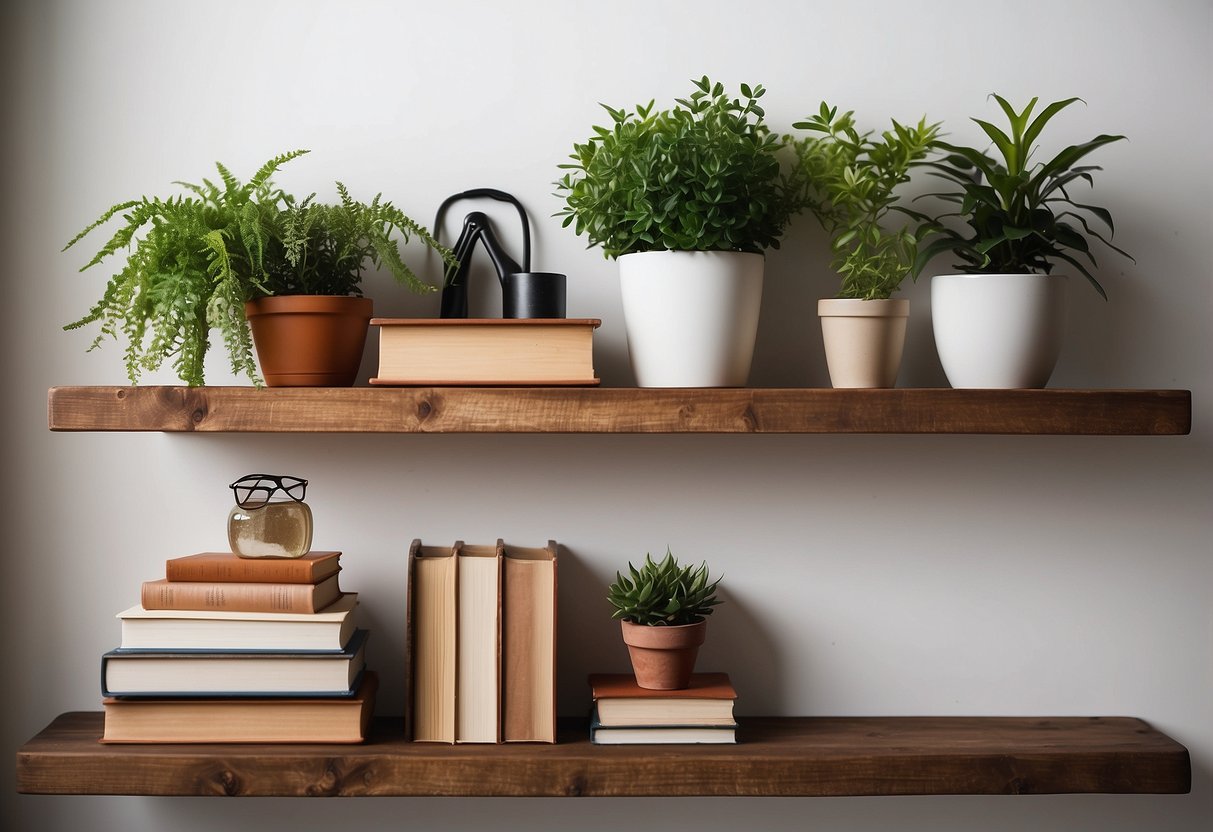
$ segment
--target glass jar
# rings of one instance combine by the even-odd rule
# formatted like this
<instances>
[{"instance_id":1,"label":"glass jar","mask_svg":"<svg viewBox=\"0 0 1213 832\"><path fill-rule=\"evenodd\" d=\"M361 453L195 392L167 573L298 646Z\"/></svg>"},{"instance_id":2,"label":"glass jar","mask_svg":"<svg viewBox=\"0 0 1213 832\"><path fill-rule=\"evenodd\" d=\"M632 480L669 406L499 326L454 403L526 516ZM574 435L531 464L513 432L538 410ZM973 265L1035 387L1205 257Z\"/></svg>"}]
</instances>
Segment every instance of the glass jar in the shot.
<instances>
[{"instance_id":1,"label":"glass jar","mask_svg":"<svg viewBox=\"0 0 1213 832\"><path fill-rule=\"evenodd\" d=\"M313 521L310 507L302 501L290 500L266 503L256 508L233 507L228 517L228 535L231 551L242 558L297 558L309 553L312 541Z\"/></svg>"}]
</instances>

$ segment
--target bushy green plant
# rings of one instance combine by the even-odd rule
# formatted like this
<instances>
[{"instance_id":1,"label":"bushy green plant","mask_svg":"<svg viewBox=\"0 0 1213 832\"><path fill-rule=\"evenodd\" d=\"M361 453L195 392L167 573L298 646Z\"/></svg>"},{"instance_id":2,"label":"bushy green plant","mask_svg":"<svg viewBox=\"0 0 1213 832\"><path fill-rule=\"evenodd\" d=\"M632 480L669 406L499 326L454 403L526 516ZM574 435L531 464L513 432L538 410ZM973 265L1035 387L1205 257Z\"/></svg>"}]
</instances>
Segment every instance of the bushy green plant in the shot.
<instances>
[{"instance_id":1,"label":"bushy green plant","mask_svg":"<svg viewBox=\"0 0 1213 832\"><path fill-rule=\"evenodd\" d=\"M655 562L648 553L640 570L629 563L629 577L617 572L615 582L609 587L608 598L613 608L612 617L644 625L663 625L672 626L696 623L713 612L713 607L719 603L715 593L720 579L710 582L706 564L681 566L667 548L666 556L659 562Z\"/></svg>"},{"instance_id":2,"label":"bushy green plant","mask_svg":"<svg viewBox=\"0 0 1213 832\"><path fill-rule=\"evenodd\" d=\"M317 295L362 296L361 281L367 267L384 266L398 282L418 293L435 291L435 287L422 281L402 258L395 235L406 245L413 236L438 253L447 264L456 265L453 252L438 243L428 231L379 194L368 204L354 200L341 182L336 182L340 204L316 203L314 194L299 202L287 196L288 205L274 219L269 233L282 246L282 255L257 289L267 295L313 294Z\"/></svg>"},{"instance_id":3,"label":"bushy green plant","mask_svg":"<svg viewBox=\"0 0 1213 832\"><path fill-rule=\"evenodd\" d=\"M260 296L290 294L361 295L360 283L364 268L383 264L397 280L415 291L434 291L403 262L394 234L407 242L413 234L452 264L455 258L423 228L378 195L370 204L356 202L339 182L340 205L317 204L311 196L301 202L273 185L271 178L283 164L309 151L297 150L272 158L244 184L218 162L219 184L204 178L201 184L178 182L189 194L165 199L144 197L114 205L69 242L64 251L121 213L124 223L81 272L130 247L123 268L110 277L102 297L84 317L64 327L70 331L98 322L102 330L89 349L97 347L107 338L126 338L125 362L129 381L135 385L143 372L156 371L168 359L182 381L190 386L204 385L204 361L212 328L220 332L233 371L260 383L243 304Z\"/></svg>"},{"instance_id":4,"label":"bushy green plant","mask_svg":"<svg viewBox=\"0 0 1213 832\"><path fill-rule=\"evenodd\" d=\"M781 167L779 152L784 142L763 123L764 112L758 101L766 90L741 84L741 99L731 97L704 76L688 99L677 99L674 109L655 111L653 100L632 112L603 105L614 121L610 127L594 126L592 138L574 145L573 161L559 166L570 171L555 184L566 205L557 215L611 258L629 253L660 250L733 251L756 252L779 247L779 239L796 207L793 185Z\"/></svg>"},{"instance_id":5,"label":"bushy green plant","mask_svg":"<svg viewBox=\"0 0 1213 832\"><path fill-rule=\"evenodd\" d=\"M168 358L182 381L192 386L204 384L204 360L212 327L221 331L233 372L258 377L243 306L255 286L266 276L266 223L286 205L286 195L272 184L271 177L282 165L308 151L298 150L272 158L244 184L217 162L221 185L204 179L202 185L180 183L191 195L164 199L143 197L114 205L67 243L65 251L120 213L125 223L80 271L91 268L121 250L131 247L122 269L110 277L102 297L84 317L64 327L70 331L97 322L102 330L89 349L98 347L105 338L126 337L125 363L129 380L135 385L143 372L157 370Z\"/></svg>"},{"instance_id":6,"label":"bushy green plant","mask_svg":"<svg viewBox=\"0 0 1213 832\"><path fill-rule=\"evenodd\" d=\"M1057 259L1075 267L1106 300L1106 292L1082 260L1097 266L1088 238L1096 239L1118 253L1130 257L1090 224L1092 217L1107 228L1109 238L1114 232L1112 217L1105 208L1074 201L1069 192L1081 181L1093 187L1093 172L1102 168L1077 163L1100 147L1126 138L1121 135L1102 134L1087 142L1066 147L1047 161L1034 160L1037 140L1046 124L1061 110L1081 99L1073 98L1052 102L1032 118L1038 99L1034 98L1019 112L1000 95L993 95L1009 123L1010 134L990 122L975 118L1001 158L996 159L974 148L940 141L936 143L946 154L942 160L930 163L938 175L954 187L933 195L956 207L934 217L917 216L930 222L932 239L921 247L914 271L918 274L935 255L950 251L961 261L956 268L975 273L1051 273ZM962 221L960 229L948 223Z\"/></svg>"},{"instance_id":7,"label":"bushy green plant","mask_svg":"<svg viewBox=\"0 0 1213 832\"><path fill-rule=\"evenodd\" d=\"M840 298L888 299L914 267L918 250L919 234L918 225L888 226L888 215L897 209L898 196L894 191L909 180L911 169L923 162L939 134L939 124L927 124L925 117L915 125L904 125L892 120L892 127L875 138L873 131L858 132L852 110L839 115L837 109L822 102L818 112L793 126L818 133L794 142L803 180L803 200L830 237L834 257L832 266L841 277Z\"/></svg>"}]
</instances>

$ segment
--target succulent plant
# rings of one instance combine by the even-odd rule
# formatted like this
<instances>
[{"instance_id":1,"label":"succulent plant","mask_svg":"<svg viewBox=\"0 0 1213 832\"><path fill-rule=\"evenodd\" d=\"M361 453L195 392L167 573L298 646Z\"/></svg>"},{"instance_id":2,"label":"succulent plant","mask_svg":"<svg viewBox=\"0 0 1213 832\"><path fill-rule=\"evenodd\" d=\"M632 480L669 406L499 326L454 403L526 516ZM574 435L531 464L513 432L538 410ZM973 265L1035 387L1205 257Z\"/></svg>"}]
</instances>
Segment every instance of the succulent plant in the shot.
<instances>
[{"instance_id":1,"label":"succulent plant","mask_svg":"<svg viewBox=\"0 0 1213 832\"><path fill-rule=\"evenodd\" d=\"M712 607L720 603L716 596L716 590L720 579L710 582L706 562L697 567L690 565L681 566L668 548L661 562L655 562L648 553L640 570L628 563L630 576L626 577L617 571L616 580L608 590L608 599L614 608L612 617L644 625L674 626L696 623L713 612Z\"/></svg>"}]
</instances>

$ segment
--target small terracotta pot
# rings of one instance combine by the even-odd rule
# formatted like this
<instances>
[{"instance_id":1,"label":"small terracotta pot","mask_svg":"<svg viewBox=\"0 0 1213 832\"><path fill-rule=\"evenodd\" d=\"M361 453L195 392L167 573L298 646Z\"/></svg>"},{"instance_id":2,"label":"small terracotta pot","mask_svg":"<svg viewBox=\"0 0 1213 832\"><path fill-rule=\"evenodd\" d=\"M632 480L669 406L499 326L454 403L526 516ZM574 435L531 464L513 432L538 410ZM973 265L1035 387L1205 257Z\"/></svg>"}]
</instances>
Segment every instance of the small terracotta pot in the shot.
<instances>
[{"instance_id":1,"label":"small terracotta pot","mask_svg":"<svg viewBox=\"0 0 1213 832\"><path fill-rule=\"evenodd\" d=\"M659 690L674 690L688 687L700 645L704 642L706 633L706 620L692 624L675 626L662 626L640 625L624 620L621 624L623 639L628 648L637 683L641 688Z\"/></svg>"},{"instance_id":2,"label":"small terracotta pot","mask_svg":"<svg viewBox=\"0 0 1213 832\"><path fill-rule=\"evenodd\" d=\"M250 324L262 375L269 387L319 387L324 386L351 387L358 375L373 307L369 298L342 296L297 295L265 297L245 303L245 312Z\"/></svg>"}]
</instances>

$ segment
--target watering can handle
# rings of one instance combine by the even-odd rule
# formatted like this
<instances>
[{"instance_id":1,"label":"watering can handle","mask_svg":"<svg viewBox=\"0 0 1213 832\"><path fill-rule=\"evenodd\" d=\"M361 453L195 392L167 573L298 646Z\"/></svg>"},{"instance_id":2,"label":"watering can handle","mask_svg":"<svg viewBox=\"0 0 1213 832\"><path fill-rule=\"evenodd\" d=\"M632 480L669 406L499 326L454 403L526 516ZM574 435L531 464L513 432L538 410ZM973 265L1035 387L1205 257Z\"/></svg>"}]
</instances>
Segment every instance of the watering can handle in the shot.
<instances>
[{"instance_id":1,"label":"watering can handle","mask_svg":"<svg viewBox=\"0 0 1213 832\"><path fill-rule=\"evenodd\" d=\"M489 198L513 204L519 215L521 223L523 240L523 253L521 267L523 272L530 272L530 255L531 245L529 223L525 210L519 201L508 193L493 188L476 188L455 194L445 199L440 205L436 213L433 229L433 235L437 241L439 234L443 217L448 207L455 202L465 199L482 198Z\"/></svg>"}]
</instances>

